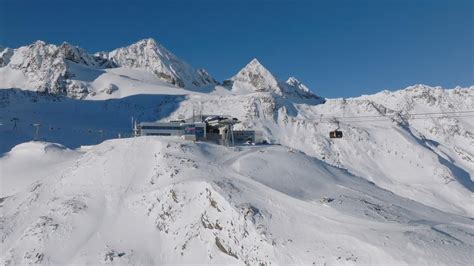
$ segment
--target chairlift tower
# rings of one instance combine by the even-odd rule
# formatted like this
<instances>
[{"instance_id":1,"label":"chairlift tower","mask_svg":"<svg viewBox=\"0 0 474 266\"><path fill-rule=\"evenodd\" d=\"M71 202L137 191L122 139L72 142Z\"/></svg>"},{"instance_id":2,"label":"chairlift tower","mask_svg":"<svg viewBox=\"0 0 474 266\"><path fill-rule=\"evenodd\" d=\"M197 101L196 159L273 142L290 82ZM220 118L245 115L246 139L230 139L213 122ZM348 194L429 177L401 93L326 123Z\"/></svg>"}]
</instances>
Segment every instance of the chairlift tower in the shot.
<instances>
[{"instance_id":1,"label":"chairlift tower","mask_svg":"<svg viewBox=\"0 0 474 266\"><path fill-rule=\"evenodd\" d=\"M35 124L30 124L35 127L35 131L34 138L33 140L38 141L39 139L39 129L41 126L41 124L37 123L33 123Z\"/></svg>"},{"instance_id":2,"label":"chairlift tower","mask_svg":"<svg viewBox=\"0 0 474 266\"><path fill-rule=\"evenodd\" d=\"M132 119L132 131L133 137L136 137L140 136L140 130L138 126L137 121Z\"/></svg>"},{"instance_id":3,"label":"chairlift tower","mask_svg":"<svg viewBox=\"0 0 474 266\"><path fill-rule=\"evenodd\" d=\"M17 127L17 122L19 122L19 118L13 117L15 118L10 119L12 120L10 121L14 123L12 131L13 129L14 131Z\"/></svg>"},{"instance_id":4,"label":"chairlift tower","mask_svg":"<svg viewBox=\"0 0 474 266\"><path fill-rule=\"evenodd\" d=\"M234 141L234 137L233 126L239 122L238 120L234 120L234 119L230 117L220 121L219 120L219 124L225 127L224 136L224 142L225 146L233 146L235 145Z\"/></svg>"},{"instance_id":5,"label":"chairlift tower","mask_svg":"<svg viewBox=\"0 0 474 266\"><path fill-rule=\"evenodd\" d=\"M97 131L100 135L100 137L99 141L102 141L103 140L103 136L104 130L101 129Z\"/></svg>"}]
</instances>

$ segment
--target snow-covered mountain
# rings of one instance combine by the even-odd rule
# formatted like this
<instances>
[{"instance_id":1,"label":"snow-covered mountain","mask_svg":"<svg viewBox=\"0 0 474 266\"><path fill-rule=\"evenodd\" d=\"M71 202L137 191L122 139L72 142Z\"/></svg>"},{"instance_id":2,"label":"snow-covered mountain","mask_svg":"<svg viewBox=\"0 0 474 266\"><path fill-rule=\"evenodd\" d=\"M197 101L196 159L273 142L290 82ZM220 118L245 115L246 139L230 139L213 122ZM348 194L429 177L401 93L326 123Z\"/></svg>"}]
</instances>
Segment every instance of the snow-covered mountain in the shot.
<instances>
[{"instance_id":1,"label":"snow-covered mountain","mask_svg":"<svg viewBox=\"0 0 474 266\"><path fill-rule=\"evenodd\" d=\"M0 224L4 230L1 259L17 263L35 262L76 263L113 261L117 263L226 263L239 262L253 264L260 262L299 263L357 263L464 264L472 260L474 204L474 87L448 89L418 85L392 92L388 91L346 99L325 99L316 95L293 76L282 82L255 59L221 85L198 75L154 41L144 40L136 44L107 53L87 54L82 49L63 44L64 48L39 43L35 53L24 47L0 53L5 66L0 70L0 111L0 158L3 208L8 215ZM242 121L237 127L261 130L271 145L264 147L231 149L204 144L192 144L160 137L108 141L97 146L83 147L130 134L131 117L140 121L167 120L191 116L195 112L231 115ZM72 246L61 258L50 251L57 239L73 239L62 246ZM43 140L67 145L71 150L60 145L36 142L21 144L30 141L36 133L32 123L40 123L39 136ZM65 89L39 91L30 85L35 84L66 84ZM138 242L133 242L128 232L118 232L123 225L137 228ZM343 139L329 139L328 132L337 128L344 132ZM225 211L219 212L207 198L207 189L218 206L225 206ZM70 211L67 204L72 198L81 210ZM149 246L163 246L159 257ZM257 209L241 210L239 206L253 206ZM36 209L36 212L21 212L22 208ZM31 168L19 169L29 161ZM177 79L186 80L182 89ZM331 234L320 230L322 224Z\"/></svg>"},{"instance_id":2,"label":"snow-covered mountain","mask_svg":"<svg viewBox=\"0 0 474 266\"><path fill-rule=\"evenodd\" d=\"M237 92L242 92L246 93L251 92L272 92L282 96L283 93L276 78L273 74L264 67L257 59L253 59L243 68L235 75L230 79L224 82L224 84L230 86L232 91Z\"/></svg>"},{"instance_id":3,"label":"snow-covered mountain","mask_svg":"<svg viewBox=\"0 0 474 266\"><path fill-rule=\"evenodd\" d=\"M287 97L293 97L311 99L318 99L323 103L323 99L315 95L303 84L294 77L291 77L285 82L279 80L256 59L253 59L233 77L224 81L224 85L230 88L231 91L238 94L247 94L253 92L266 92L273 93L280 96Z\"/></svg>"},{"instance_id":4,"label":"snow-covered mountain","mask_svg":"<svg viewBox=\"0 0 474 266\"><path fill-rule=\"evenodd\" d=\"M1 262L5 265L28 264L177 264L292 264L428 264L448 264L467 265L474 259L472 248L474 244L472 219L446 213L398 196L344 170L330 166L319 160L281 146L250 146L231 149L216 145L155 137L145 137L107 141L97 146L85 147L72 151L58 144L31 142L16 146L0 160L5 190L14 191L13 195L1 199ZM19 184L18 177L31 182Z\"/></svg>"},{"instance_id":5,"label":"snow-covered mountain","mask_svg":"<svg viewBox=\"0 0 474 266\"><path fill-rule=\"evenodd\" d=\"M182 88L202 87L203 86L216 85L217 81L212 78L204 69L195 70L188 64L182 61L160 44L150 38L138 42L127 47L117 49L108 53L98 53L97 55L111 61L117 65L124 67L147 69L153 72L160 78L172 84Z\"/></svg>"},{"instance_id":6,"label":"snow-covered mountain","mask_svg":"<svg viewBox=\"0 0 474 266\"><path fill-rule=\"evenodd\" d=\"M190 89L214 85L218 83L203 69L195 70L188 64L178 58L153 39L146 39L124 48L120 48L108 53L103 52L93 55L86 52L82 48L65 43L59 46L41 41L14 50L1 48L0 55L0 88L18 88L55 94L61 94L76 98L82 98L106 91L110 91L107 87L114 87L116 84L109 84L105 88L97 88L89 83L108 70L120 67L144 69L152 71L159 79L176 86Z\"/></svg>"}]
</instances>

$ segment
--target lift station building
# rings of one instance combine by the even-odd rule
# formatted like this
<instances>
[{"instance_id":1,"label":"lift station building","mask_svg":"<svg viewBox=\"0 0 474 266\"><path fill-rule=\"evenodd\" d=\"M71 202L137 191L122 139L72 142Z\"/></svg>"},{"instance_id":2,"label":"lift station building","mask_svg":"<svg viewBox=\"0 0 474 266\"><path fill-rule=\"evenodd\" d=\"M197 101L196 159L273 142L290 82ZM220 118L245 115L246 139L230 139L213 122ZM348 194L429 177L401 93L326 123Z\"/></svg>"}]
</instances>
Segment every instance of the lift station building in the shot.
<instances>
[{"instance_id":1,"label":"lift station building","mask_svg":"<svg viewBox=\"0 0 474 266\"><path fill-rule=\"evenodd\" d=\"M208 141L223 145L230 146L234 145L236 143L243 143L248 142L255 143L259 143L263 142L263 136L260 132L253 130L234 130L233 126L240 122L236 119L229 116L215 115L210 115L202 116L201 116L183 120L174 120L167 122L142 122L134 124L134 136L177 136L182 137L187 140L198 141Z\"/></svg>"}]
</instances>

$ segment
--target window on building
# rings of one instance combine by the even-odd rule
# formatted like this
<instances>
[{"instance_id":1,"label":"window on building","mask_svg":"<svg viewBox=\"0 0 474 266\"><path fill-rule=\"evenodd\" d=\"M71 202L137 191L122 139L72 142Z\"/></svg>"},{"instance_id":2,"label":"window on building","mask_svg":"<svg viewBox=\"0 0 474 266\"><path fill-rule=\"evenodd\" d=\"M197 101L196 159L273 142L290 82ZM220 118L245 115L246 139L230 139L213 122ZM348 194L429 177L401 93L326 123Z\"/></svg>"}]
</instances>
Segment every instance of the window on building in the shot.
<instances>
[{"instance_id":1,"label":"window on building","mask_svg":"<svg viewBox=\"0 0 474 266\"><path fill-rule=\"evenodd\" d=\"M145 130L149 129L160 130L182 130L182 127L180 126L141 126L141 129Z\"/></svg>"},{"instance_id":2,"label":"window on building","mask_svg":"<svg viewBox=\"0 0 474 266\"><path fill-rule=\"evenodd\" d=\"M148 133L145 135L150 136L171 136L171 134L169 133Z\"/></svg>"}]
</instances>

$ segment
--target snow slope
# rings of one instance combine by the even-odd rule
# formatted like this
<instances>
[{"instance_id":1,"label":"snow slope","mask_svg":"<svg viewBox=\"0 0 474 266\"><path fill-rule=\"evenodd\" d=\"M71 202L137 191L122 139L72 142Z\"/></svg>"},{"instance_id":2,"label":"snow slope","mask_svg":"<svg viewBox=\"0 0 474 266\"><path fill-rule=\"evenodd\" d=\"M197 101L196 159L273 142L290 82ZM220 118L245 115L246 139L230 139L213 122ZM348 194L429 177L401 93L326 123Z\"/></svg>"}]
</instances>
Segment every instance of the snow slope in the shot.
<instances>
[{"instance_id":1,"label":"snow slope","mask_svg":"<svg viewBox=\"0 0 474 266\"><path fill-rule=\"evenodd\" d=\"M29 143L24 143L16 146L8 153L4 154L0 160L1 170L0 172L2 176L1 181L2 186L0 196L3 198L20 192L32 184L40 181L45 177L54 174L58 171L65 168L69 162L77 157L78 153L68 149L61 145L52 143L33 142Z\"/></svg>"},{"instance_id":2,"label":"snow slope","mask_svg":"<svg viewBox=\"0 0 474 266\"><path fill-rule=\"evenodd\" d=\"M0 170L6 165L24 172L24 178L33 182L28 186L18 186L15 194L1 199L1 261L5 264L94 264L101 263L124 264L222 263L243 264L271 263L288 264L437 264L466 265L473 261L474 229L471 219L446 213L400 197L348 172L284 147L271 145L230 148L204 143L194 143L159 137L142 137L133 139L111 140L96 146L83 147L74 151L67 151L54 145L56 152L74 153L62 161L64 167L58 168L55 163L43 163L43 168L51 172L38 178L35 165L27 167L29 160L23 153L36 154L40 149L46 150L53 144L32 142L16 147L0 160ZM12 171L1 175L11 181ZM42 156L49 158L56 155L47 152Z\"/></svg>"}]
</instances>

